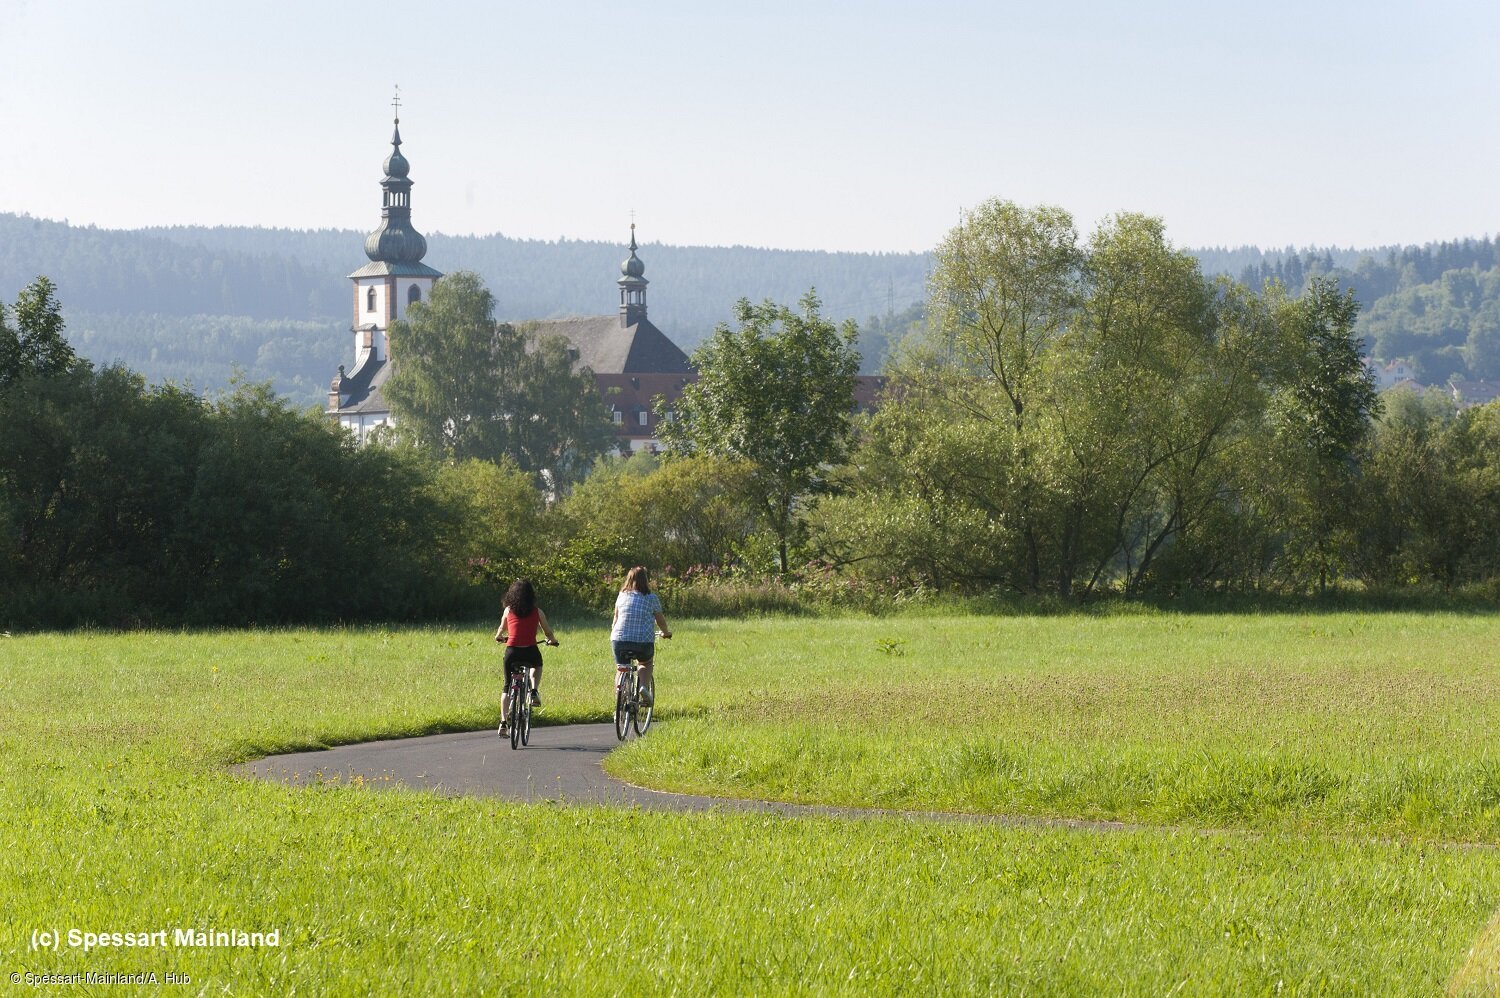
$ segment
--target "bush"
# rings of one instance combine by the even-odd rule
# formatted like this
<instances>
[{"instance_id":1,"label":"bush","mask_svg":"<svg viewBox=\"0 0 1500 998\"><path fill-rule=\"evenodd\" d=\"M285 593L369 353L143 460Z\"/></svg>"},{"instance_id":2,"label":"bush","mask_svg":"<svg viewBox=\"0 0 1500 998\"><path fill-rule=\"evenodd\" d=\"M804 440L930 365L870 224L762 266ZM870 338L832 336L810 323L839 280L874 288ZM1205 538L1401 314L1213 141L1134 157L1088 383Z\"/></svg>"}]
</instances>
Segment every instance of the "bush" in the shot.
<instances>
[{"instance_id":1,"label":"bush","mask_svg":"<svg viewBox=\"0 0 1500 998\"><path fill-rule=\"evenodd\" d=\"M0 528L0 627L175 624L241 624L360 618L411 618L462 610L463 591L446 571L438 551L442 512L426 493L427 471L402 455L382 448L356 448L347 434L320 415L295 412L263 386L243 386L226 398L210 402L171 386L148 388L139 376L124 370L78 368L59 375L24 377L0 395Z\"/></svg>"}]
</instances>

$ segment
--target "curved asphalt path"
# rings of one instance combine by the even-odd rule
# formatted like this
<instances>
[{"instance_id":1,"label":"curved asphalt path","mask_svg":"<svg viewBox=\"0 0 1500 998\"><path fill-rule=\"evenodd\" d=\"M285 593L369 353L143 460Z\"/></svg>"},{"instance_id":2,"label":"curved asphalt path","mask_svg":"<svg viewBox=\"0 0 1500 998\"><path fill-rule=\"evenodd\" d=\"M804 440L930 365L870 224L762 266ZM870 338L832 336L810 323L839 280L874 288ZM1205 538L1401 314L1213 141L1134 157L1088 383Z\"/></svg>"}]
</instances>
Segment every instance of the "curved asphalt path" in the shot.
<instances>
[{"instance_id":1,"label":"curved asphalt path","mask_svg":"<svg viewBox=\"0 0 1500 998\"><path fill-rule=\"evenodd\" d=\"M607 776L600 765L606 753L619 745L612 724L534 726L529 745L513 750L508 739L498 738L495 729L350 744L323 750L273 756L239 765L237 771L294 785L360 781L366 786L402 786L451 795L491 796L526 802L549 800L584 803L650 806L655 798L676 796L640 790ZM699 806L708 806L713 802L703 799Z\"/></svg>"},{"instance_id":2,"label":"curved asphalt path","mask_svg":"<svg viewBox=\"0 0 1500 998\"><path fill-rule=\"evenodd\" d=\"M272 756L234 766L234 772L297 786L333 783L356 783L368 787L407 787L451 795L491 796L519 802L555 801L572 804L609 805L673 811L731 810L792 816L899 817L917 820L948 820L1020 826L1074 827L1095 830L1123 830L1143 827L1112 822L837 807L687 795L640 788L608 776L602 769L603 756L619 745L611 723L534 727L529 746L513 750L493 729L343 745L331 749Z\"/></svg>"}]
</instances>

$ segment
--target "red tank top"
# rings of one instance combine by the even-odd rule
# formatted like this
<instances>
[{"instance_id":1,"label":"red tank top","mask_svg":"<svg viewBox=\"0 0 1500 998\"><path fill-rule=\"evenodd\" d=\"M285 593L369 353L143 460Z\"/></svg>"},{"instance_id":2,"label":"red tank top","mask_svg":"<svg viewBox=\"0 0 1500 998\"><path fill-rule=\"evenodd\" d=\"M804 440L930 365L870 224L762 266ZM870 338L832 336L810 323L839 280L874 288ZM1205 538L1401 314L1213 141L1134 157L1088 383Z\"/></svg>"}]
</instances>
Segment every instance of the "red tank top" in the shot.
<instances>
[{"instance_id":1,"label":"red tank top","mask_svg":"<svg viewBox=\"0 0 1500 998\"><path fill-rule=\"evenodd\" d=\"M507 617L507 646L518 647L531 647L536 645L536 635L539 624L539 611L534 607L529 614L523 617L519 617L512 611Z\"/></svg>"}]
</instances>

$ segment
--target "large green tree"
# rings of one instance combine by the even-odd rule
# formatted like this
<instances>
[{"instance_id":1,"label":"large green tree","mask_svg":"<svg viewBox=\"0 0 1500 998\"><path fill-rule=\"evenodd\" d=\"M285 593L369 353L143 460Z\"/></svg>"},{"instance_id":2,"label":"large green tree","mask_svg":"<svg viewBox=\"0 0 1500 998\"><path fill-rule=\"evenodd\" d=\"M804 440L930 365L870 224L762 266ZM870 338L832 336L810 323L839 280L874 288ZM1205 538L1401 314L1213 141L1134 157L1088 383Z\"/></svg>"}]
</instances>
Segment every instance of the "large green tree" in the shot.
<instances>
[{"instance_id":1,"label":"large green tree","mask_svg":"<svg viewBox=\"0 0 1500 998\"><path fill-rule=\"evenodd\" d=\"M1272 376L1274 387L1270 413L1279 449L1275 464L1287 533L1287 565L1303 578L1316 579L1320 592L1349 566L1355 540L1356 489L1372 428L1371 417L1381 412L1371 373L1365 367L1354 325L1360 308L1351 291L1340 289L1335 279L1313 278L1300 298L1286 298L1275 285L1270 290L1278 337Z\"/></svg>"},{"instance_id":2,"label":"large green tree","mask_svg":"<svg viewBox=\"0 0 1500 998\"><path fill-rule=\"evenodd\" d=\"M868 565L873 574L1073 596L1106 584L1139 589L1160 576L1163 554L1184 548L1184 539L1214 534L1245 480L1232 455L1260 408L1259 354L1266 340L1264 314L1241 293L1206 283L1192 257L1169 246L1159 220L1128 213L1106 220L1082 246L1065 212L992 201L969 213L940 246L933 281L934 328L927 339L903 350L889 371L894 387L847 471L849 494L825 504L818 517L823 551L835 562Z\"/></svg>"},{"instance_id":3,"label":"large green tree","mask_svg":"<svg viewBox=\"0 0 1500 998\"><path fill-rule=\"evenodd\" d=\"M1450 396L1435 392L1420 394L1405 386L1382 396L1383 410L1375 425L1358 495L1359 535L1356 570L1368 582L1387 585L1432 580L1449 587L1460 578L1465 555L1474 547L1467 525L1472 512L1454 471L1455 408Z\"/></svg>"},{"instance_id":4,"label":"large green tree","mask_svg":"<svg viewBox=\"0 0 1500 998\"><path fill-rule=\"evenodd\" d=\"M973 469L979 487L1011 511L1005 533L1018 540L1025 573L1033 590L1042 585L1045 520L1048 514L1041 496L1046 472L1038 465L1039 428L1036 407L1041 401L1045 373L1043 358L1071 321L1080 300L1080 270L1084 258L1071 215L1055 206L1026 207L993 199L968 212L937 248L929 306L942 352L923 368L937 375L930 383L939 398L965 419L991 428L989 459Z\"/></svg>"},{"instance_id":5,"label":"large green tree","mask_svg":"<svg viewBox=\"0 0 1500 998\"><path fill-rule=\"evenodd\" d=\"M577 367L575 355L560 337L538 337L532 329L494 321L495 299L476 274L460 271L438 282L427 302L413 304L408 319L391 324L392 355L395 368L383 391L394 412L398 435L433 454L452 460L508 458L530 474L548 473L558 483L570 482L610 446L611 430L608 414L589 369Z\"/></svg>"},{"instance_id":6,"label":"large green tree","mask_svg":"<svg viewBox=\"0 0 1500 998\"><path fill-rule=\"evenodd\" d=\"M845 459L851 430L854 378L859 366L854 322L836 326L819 314L820 302L811 290L795 310L768 300L756 305L743 298L736 304L737 329L722 323L692 358L700 376L675 404L675 418L662 420L662 437L674 448L744 461L753 468L750 487L777 539L780 571L788 571L789 547L799 527L802 502L824 486L829 467Z\"/></svg>"}]
</instances>

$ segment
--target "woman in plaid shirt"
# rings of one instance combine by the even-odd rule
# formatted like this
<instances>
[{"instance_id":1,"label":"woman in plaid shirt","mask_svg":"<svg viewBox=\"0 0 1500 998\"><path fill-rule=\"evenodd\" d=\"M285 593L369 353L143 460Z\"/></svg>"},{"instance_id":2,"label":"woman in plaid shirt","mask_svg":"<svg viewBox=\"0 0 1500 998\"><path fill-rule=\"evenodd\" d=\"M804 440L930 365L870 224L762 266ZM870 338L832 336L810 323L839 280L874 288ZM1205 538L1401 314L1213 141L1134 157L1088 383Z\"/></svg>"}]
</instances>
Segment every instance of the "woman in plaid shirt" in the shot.
<instances>
[{"instance_id":1,"label":"woman in plaid shirt","mask_svg":"<svg viewBox=\"0 0 1500 998\"><path fill-rule=\"evenodd\" d=\"M652 682L655 636L659 626L663 638L670 639L672 635L663 614L659 597L650 590L648 570L643 566L636 566L629 570L615 603L611 636L612 648L617 665L628 665L632 658L639 661L642 698L649 707L654 701L654 687Z\"/></svg>"}]
</instances>

